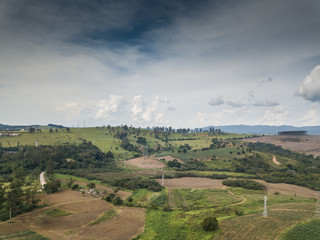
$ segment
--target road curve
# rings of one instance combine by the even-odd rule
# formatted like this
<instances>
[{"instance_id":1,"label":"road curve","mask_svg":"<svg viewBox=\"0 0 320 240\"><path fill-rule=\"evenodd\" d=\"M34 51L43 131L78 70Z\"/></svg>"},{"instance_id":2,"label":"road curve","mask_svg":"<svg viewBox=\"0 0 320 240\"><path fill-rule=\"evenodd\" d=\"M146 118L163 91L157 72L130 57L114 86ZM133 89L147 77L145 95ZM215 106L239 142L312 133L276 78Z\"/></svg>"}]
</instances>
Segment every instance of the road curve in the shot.
<instances>
[{"instance_id":1,"label":"road curve","mask_svg":"<svg viewBox=\"0 0 320 240\"><path fill-rule=\"evenodd\" d=\"M45 171L41 173L40 176L40 182L42 189L44 189L44 185L46 184L45 176L44 178Z\"/></svg>"}]
</instances>

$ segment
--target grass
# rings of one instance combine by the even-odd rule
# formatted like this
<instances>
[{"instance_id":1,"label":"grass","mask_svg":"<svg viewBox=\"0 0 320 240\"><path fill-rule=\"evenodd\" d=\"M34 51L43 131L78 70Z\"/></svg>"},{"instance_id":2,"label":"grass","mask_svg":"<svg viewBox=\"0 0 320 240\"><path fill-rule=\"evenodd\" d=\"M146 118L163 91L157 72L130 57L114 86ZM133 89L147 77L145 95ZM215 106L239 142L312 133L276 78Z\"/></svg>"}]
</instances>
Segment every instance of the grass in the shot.
<instances>
[{"instance_id":1,"label":"grass","mask_svg":"<svg viewBox=\"0 0 320 240\"><path fill-rule=\"evenodd\" d=\"M42 236L33 231L29 230L22 230L24 231L13 232L15 233L0 234L0 240L8 240L12 239L19 240L49 240L49 239Z\"/></svg>"},{"instance_id":2,"label":"grass","mask_svg":"<svg viewBox=\"0 0 320 240\"><path fill-rule=\"evenodd\" d=\"M95 225L100 223L111 219L116 216L116 212L115 209L111 209L107 211L101 216L95 220L89 223L89 225Z\"/></svg>"},{"instance_id":3,"label":"grass","mask_svg":"<svg viewBox=\"0 0 320 240\"><path fill-rule=\"evenodd\" d=\"M48 215L54 217L59 217L64 216L71 215L74 213L67 212L61 209L57 208L50 210L45 213Z\"/></svg>"},{"instance_id":4,"label":"grass","mask_svg":"<svg viewBox=\"0 0 320 240\"><path fill-rule=\"evenodd\" d=\"M320 219L316 219L312 220L300 223L291 228L287 230L281 235L279 239L282 240L298 240L305 239L312 240L316 240L320 239Z\"/></svg>"},{"instance_id":5,"label":"grass","mask_svg":"<svg viewBox=\"0 0 320 240\"><path fill-rule=\"evenodd\" d=\"M190 209L207 208L217 208L233 204L242 201L241 197L235 195L231 195L227 190L221 189L176 189L179 193L185 200L187 204Z\"/></svg>"},{"instance_id":6,"label":"grass","mask_svg":"<svg viewBox=\"0 0 320 240\"><path fill-rule=\"evenodd\" d=\"M162 207L166 205L167 203L167 197L165 189L160 192L155 192L149 191L145 189L139 189L135 191L132 196L133 202L135 205L147 207L154 205L152 206Z\"/></svg>"},{"instance_id":7,"label":"grass","mask_svg":"<svg viewBox=\"0 0 320 240\"><path fill-rule=\"evenodd\" d=\"M152 210L154 209L147 211L145 231L136 239L143 240L147 240L151 239L155 240L170 239L180 240L185 240L204 239L202 240L212 239L218 232L207 232L203 231L200 224L203 220L206 215L203 211L181 211L179 210L166 212L161 210Z\"/></svg>"},{"instance_id":8,"label":"grass","mask_svg":"<svg viewBox=\"0 0 320 240\"><path fill-rule=\"evenodd\" d=\"M246 202L240 205L243 207L247 208L247 210L250 210L258 208L262 208L264 203L264 197L266 193L264 190L253 190L241 188L228 188L231 192L237 196L241 196L245 198ZM281 194L277 195L273 194L272 195L268 195L267 201L268 205L282 204L289 203L313 203L314 205L314 200L308 198L296 196L281 195Z\"/></svg>"}]
</instances>

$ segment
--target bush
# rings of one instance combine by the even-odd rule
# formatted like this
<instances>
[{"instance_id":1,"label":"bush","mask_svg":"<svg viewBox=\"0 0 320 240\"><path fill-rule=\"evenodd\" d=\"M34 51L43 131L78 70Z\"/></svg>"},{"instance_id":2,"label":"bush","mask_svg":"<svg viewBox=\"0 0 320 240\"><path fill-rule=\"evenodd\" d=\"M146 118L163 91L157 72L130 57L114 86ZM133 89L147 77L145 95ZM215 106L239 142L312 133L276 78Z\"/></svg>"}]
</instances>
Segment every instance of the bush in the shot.
<instances>
[{"instance_id":1,"label":"bush","mask_svg":"<svg viewBox=\"0 0 320 240\"><path fill-rule=\"evenodd\" d=\"M57 192L60 187L61 187L61 182L57 180L53 181L50 181L46 184L44 185L44 189L47 193L48 194L52 193Z\"/></svg>"},{"instance_id":2,"label":"bush","mask_svg":"<svg viewBox=\"0 0 320 240\"><path fill-rule=\"evenodd\" d=\"M205 218L201 224L204 231L213 231L217 229L218 227L218 222L216 218L214 217L209 217Z\"/></svg>"},{"instance_id":3,"label":"bush","mask_svg":"<svg viewBox=\"0 0 320 240\"><path fill-rule=\"evenodd\" d=\"M96 186L96 184L94 183L88 183L87 186L89 189L94 189Z\"/></svg>"},{"instance_id":4,"label":"bush","mask_svg":"<svg viewBox=\"0 0 320 240\"><path fill-rule=\"evenodd\" d=\"M248 189L261 190L265 190L265 185L259 183L251 180L224 180L222 183L227 186L234 187L240 187Z\"/></svg>"},{"instance_id":5,"label":"bush","mask_svg":"<svg viewBox=\"0 0 320 240\"><path fill-rule=\"evenodd\" d=\"M112 202L114 205L122 205L123 204L123 200L119 197L117 197L113 199Z\"/></svg>"}]
</instances>

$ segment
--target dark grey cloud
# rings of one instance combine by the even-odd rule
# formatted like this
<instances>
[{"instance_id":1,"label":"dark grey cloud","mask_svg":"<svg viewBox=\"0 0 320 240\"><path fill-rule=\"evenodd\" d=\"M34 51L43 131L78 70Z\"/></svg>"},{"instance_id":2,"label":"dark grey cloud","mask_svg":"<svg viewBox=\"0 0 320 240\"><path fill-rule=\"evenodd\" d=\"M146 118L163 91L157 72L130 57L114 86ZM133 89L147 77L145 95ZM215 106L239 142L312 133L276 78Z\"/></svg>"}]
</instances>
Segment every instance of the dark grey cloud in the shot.
<instances>
[{"instance_id":1,"label":"dark grey cloud","mask_svg":"<svg viewBox=\"0 0 320 240\"><path fill-rule=\"evenodd\" d=\"M238 108L241 107L245 106L247 104L245 104L241 102L230 101L226 101L226 104L232 107Z\"/></svg>"},{"instance_id":2,"label":"dark grey cloud","mask_svg":"<svg viewBox=\"0 0 320 240\"><path fill-rule=\"evenodd\" d=\"M218 106L224 104L225 102L222 96L218 96L217 98L211 98L208 103L210 106Z\"/></svg>"},{"instance_id":3,"label":"dark grey cloud","mask_svg":"<svg viewBox=\"0 0 320 240\"><path fill-rule=\"evenodd\" d=\"M258 107L272 107L277 106L280 104L277 101L273 100L268 100L268 99L264 101L256 101L251 104L252 105Z\"/></svg>"},{"instance_id":4,"label":"dark grey cloud","mask_svg":"<svg viewBox=\"0 0 320 240\"><path fill-rule=\"evenodd\" d=\"M262 80L259 84L259 86L261 86L266 83L272 82L273 80L273 78L269 77L265 80Z\"/></svg>"}]
</instances>

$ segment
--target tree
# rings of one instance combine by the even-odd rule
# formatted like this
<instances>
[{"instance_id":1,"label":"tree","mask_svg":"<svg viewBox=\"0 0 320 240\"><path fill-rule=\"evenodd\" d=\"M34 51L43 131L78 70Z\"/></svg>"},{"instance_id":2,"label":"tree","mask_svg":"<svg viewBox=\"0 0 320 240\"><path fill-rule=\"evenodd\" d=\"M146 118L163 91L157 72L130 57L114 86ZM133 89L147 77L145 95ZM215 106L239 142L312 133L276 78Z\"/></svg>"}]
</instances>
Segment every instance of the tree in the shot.
<instances>
[{"instance_id":1,"label":"tree","mask_svg":"<svg viewBox=\"0 0 320 240\"><path fill-rule=\"evenodd\" d=\"M70 128L66 128L66 130L69 134L70 131Z\"/></svg>"},{"instance_id":2,"label":"tree","mask_svg":"<svg viewBox=\"0 0 320 240\"><path fill-rule=\"evenodd\" d=\"M96 186L96 184L94 183L88 183L87 186L89 189L94 189Z\"/></svg>"},{"instance_id":3,"label":"tree","mask_svg":"<svg viewBox=\"0 0 320 240\"><path fill-rule=\"evenodd\" d=\"M48 194L52 193L57 192L60 187L61 187L61 182L57 180L53 181L50 181L46 184L44 185L44 189L47 193Z\"/></svg>"},{"instance_id":4,"label":"tree","mask_svg":"<svg viewBox=\"0 0 320 240\"><path fill-rule=\"evenodd\" d=\"M71 188L75 180L76 179L74 179L70 177L68 180L67 184L68 188Z\"/></svg>"},{"instance_id":5,"label":"tree","mask_svg":"<svg viewBox=\"0 0 320 240\"><path fill-rule=\"evenodd\" d=\"M201 224L204 231L213 231L217 229L218 227L218 222L216 218L214 217L209 217L205 218Z\"/></svg>"},{"instance_id":6,"label":"tree","mask_svg":"<svg viewBox=\"0 0 320 240\"><path fill-rule=\"evenodd\" d=\"M112 202L114 205L119 205L123 204L123 200L119 197L117 197L113 199Z\"/></svg>"},{"instance_id":7,"label":"tree","mask_svg":"<svg viewBox=\"0 0 320 240\"><path fill-rule=\"evenodd\" d=\"M22 188L24 180L24 173L22 168L20 167L14 174L14 178L9 187L9 191L7 195L8 206L11 212L12 212L12 216L16 216L18 214L23 212L23 192Z\"/></svg>"}]
</instances>

